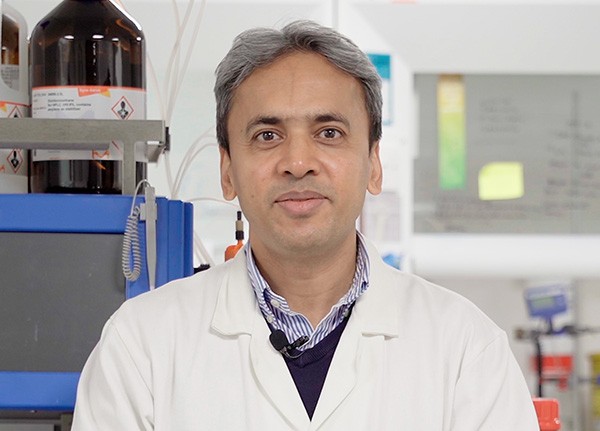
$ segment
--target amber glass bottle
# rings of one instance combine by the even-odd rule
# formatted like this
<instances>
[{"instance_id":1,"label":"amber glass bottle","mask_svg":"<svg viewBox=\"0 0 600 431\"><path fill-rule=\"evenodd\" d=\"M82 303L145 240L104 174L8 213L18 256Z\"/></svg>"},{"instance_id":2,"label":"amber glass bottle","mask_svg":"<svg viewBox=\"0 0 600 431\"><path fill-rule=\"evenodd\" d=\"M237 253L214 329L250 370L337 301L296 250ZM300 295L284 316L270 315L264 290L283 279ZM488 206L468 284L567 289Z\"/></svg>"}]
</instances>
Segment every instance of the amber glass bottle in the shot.
<instances>
[{"instance_id":1,"label":"amber glass bottle","mask_svg":"<svg viewBox=\"0 0 600 431\"><path fill-rule=\"evenodd\" d=\"M145 119L145 40L140 26L120 8L110 0L64 0L38 23L32 31L30 45L31 53L32 116L36 118ZM30 179L31 191L35 193L100 193L105 194L120 193L122 188L122 143L113 142L108 151L62 150L33 150ZM141 154L137 159L137 178L141 181L146 175L146 164Z\"/></svg>"},{"instance_id":2,"label":"amber glass bottle","mask_svg":"<svg viewBox=\"0 0 600 431\"><path fill-rule=\"evenodd\" d=\"M25 18L15 9L0 0L1 20L0 47L0 118L19 118L29 116L29 95L27 49L27 31ZM27 151L19 148L12 149L0 149L0 193L27 193L28 189L27 178Z\"/></svg>"},{"instance_id":3,"label":"amber glass bottle","mask_svg":"<svg viewBox=\"0 0 600 431\"><path fill-rule=\"evenodd\" d=\"M1 37L2 44L1 48L1 64L6 65L19 65L19 27L15 20L5 14L2 14L2 22L1 26L2 30Z\"/></svg>"}]
</instances>

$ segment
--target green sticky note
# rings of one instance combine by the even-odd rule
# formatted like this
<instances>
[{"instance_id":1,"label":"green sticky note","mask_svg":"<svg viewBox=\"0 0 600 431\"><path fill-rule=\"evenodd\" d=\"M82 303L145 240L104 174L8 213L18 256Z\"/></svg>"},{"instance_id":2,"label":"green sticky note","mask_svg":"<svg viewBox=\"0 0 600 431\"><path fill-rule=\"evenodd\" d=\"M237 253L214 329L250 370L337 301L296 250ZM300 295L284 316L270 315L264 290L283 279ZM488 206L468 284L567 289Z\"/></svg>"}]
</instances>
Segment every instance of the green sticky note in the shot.
<instances>
[{"instance_id":1,"label":"green sticky note","mask_svg":"<svg viewBox=\"0 0 600 431\"><path fill-rule=\"evenodd\" d=\"M524 194L524 171L522 163L518 162L493 162L485 165L480 169L478 178L479 196L480 200L504 200L521 198Z\"/></svg>"}]
</instances>

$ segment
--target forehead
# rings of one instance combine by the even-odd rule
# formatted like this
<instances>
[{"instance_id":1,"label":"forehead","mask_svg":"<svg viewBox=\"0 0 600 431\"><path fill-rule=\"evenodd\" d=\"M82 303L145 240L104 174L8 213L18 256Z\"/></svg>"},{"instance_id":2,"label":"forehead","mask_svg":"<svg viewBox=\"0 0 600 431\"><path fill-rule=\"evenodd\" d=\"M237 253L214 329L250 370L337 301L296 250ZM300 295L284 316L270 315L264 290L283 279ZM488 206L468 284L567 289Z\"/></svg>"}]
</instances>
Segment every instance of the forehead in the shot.
<instances>
[{"instance_id":1,"label":"forehead","mask_svg":"<svg viewBox=\"0 0 600 431\"><path fill-rule=\"evenodd\" d=\"M282 55L266 65L256 68L244 81L244 83L255 81L270 77L274 74L284 73L288 74L291 72L296 75L307 69L312 70L318 70L322 73L328 76L330 75L340 79L344 79L355 80L352 76L338 67L324 56L314 52L293 51Z\"/></svg>"},{"instance_id":2,"label":"forehead","mask_svg":"<svg viewBox=\"0 0 600 431\"><path fill-rule=\"evenodd\" d=\"M335 66L324 57L316 53L295 52L281 57L268 65L257 69L245 79L235 91L233 96L231 108L232 113L241 109L245 111L259 111L269 109L291 113L300 109L327 110L338 110L342 108L352 114L367 116L365 104L364 90L359 80Z\"/></svg>"}]
</instances>

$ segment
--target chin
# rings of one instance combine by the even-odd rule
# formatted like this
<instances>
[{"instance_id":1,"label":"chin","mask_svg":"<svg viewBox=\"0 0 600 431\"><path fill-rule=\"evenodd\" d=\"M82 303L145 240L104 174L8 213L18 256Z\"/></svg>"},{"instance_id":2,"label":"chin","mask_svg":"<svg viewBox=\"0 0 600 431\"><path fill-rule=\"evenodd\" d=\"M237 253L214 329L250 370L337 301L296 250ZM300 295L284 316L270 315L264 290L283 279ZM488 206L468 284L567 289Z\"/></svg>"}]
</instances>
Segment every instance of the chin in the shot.
<instances>
[{"instance_id":1,"label":"chin","mask_svg":"<svg viewBox=\"0 0 600 431\"><path fill-rule=\"evenodd\" d=\"M300 255L307 254L313 256L327 250L334 242L331 233L316 231L304 233L296 231L290 236L281 237L273 243L281 248L286 252Z\"/></svg>"}]
</instances>

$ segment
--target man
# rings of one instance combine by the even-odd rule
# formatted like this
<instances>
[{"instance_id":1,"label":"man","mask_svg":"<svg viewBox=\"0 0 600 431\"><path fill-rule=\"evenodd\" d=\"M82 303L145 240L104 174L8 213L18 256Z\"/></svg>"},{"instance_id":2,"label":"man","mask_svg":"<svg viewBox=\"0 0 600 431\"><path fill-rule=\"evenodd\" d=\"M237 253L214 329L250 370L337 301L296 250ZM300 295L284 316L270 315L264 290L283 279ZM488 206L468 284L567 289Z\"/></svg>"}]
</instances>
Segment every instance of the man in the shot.
<instances>
[{"instance_id":1,"label":"man","mask_svg":"<svg viewBox=\"0 0 600 431\"><path fill-rule=\"evenodd\" d=\"M256 29L240 34L216 71L217 135L221 148L221 182L225 199L238 199L249 223L249 240L244 250L228 263L128 301L111 318L81 377L74 421L74 430L333 430L530 431L538 429L531 399L504 333L470 302L447 290L384 265L377 252L354 228L367 191L376 195L381 190L382 170L379 155L381 128L381 83L367 57L350 41L333 30L302 20L279 30Z\"/></svg>"}]
</instances>

